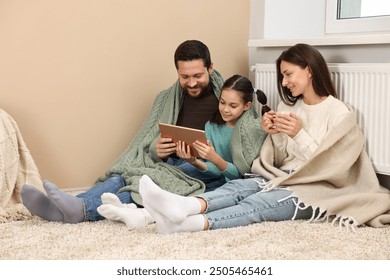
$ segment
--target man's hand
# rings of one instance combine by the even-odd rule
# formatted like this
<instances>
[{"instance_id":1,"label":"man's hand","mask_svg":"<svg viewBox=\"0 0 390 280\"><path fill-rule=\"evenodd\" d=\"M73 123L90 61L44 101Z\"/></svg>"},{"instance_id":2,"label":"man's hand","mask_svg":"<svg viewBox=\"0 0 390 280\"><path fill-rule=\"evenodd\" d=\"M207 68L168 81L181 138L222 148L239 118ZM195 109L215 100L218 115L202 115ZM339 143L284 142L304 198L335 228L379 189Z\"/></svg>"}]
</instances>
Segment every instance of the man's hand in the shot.
<instances>
[{"instance_id":1,"label":"man's hand","mask_svg":"<svg viewBox=\"0 0 390 280\"><path fill-rule=\"evenodd\" d=\"M176 151L176 145L172 140L171 138L162 138L160 137L157 142L156 145L156 150L157 154L160 158L165 159L170 155Z\"/></svg>"}]
</instances>

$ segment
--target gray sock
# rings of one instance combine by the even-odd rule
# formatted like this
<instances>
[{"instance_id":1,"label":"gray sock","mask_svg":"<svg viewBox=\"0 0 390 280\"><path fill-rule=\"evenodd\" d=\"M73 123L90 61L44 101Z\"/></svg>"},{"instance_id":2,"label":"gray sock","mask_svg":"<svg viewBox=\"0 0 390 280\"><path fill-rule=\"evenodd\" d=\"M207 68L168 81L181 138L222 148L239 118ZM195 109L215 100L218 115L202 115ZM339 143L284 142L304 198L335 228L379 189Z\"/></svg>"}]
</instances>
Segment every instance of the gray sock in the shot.
<instances>
[{"instance_id":1,"label":"gray sock","mask_svg":"<svg viewBox=\"0 0 390 280\"><path fill-rule=\"evenodd\" d=\"M46 180L42 183L47 193L49 198L57 207L62 213L64 217L64 222L69 223L79 223L85 221L84 208L84 204L82 199L77 197L70 194L65 193L60 190L52 183Z\"/></svg>"},{"instance_id":2,"label":"gray sock","mask_svg":"<svg viewBox=\"0 0 390 280\"><path fill-rule=\"evenodd\" d=\"M57 208L55 204L49 200L49 199L46 195L36 188L30 185L23 185L20 194L24 205L31 213L49 221L64 221L64 217L61 211Z\"/></svg>"}]
</instances>

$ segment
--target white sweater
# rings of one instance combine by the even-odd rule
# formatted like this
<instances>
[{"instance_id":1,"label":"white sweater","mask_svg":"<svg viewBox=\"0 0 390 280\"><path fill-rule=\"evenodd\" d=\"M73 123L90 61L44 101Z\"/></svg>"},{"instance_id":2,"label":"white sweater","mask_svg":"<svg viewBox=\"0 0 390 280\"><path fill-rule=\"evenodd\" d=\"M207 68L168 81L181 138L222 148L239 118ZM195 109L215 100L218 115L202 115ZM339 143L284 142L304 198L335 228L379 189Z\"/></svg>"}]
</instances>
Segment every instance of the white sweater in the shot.
<instances>
[{"instance_id":1,"label":"white sweater","mask_svg":"<svg viewBox=\"0 0 390 280\"><path fill-rule=\"evenodd\" d=\"M335 127L349 112L347 106L341 101L329 95L326 99L319 103L314 105L308 105L304 103L302 99L298 100L295 105L289 106L281 102L278 106L278 112L292 112L298 116L302 122L302 128L297 135L293 139L285 134L275 134L271 136L274 143L275 148L284 153L286 157L282 164L279 168L283 170L295 170L308 160L321 143L331 129Z\"/></svg>"}]
</instances>

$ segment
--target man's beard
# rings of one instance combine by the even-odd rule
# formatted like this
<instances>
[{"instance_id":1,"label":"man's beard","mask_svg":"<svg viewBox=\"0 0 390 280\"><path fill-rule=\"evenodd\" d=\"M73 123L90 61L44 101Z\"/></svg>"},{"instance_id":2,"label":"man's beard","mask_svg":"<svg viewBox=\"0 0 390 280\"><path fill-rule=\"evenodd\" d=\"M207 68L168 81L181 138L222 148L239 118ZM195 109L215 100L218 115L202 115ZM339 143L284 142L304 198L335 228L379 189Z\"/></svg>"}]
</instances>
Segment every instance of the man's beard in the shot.
<instances>
[{"instance_id":1,"label":"man's beard","mask_svg":"<svg viewBox=\"0 0 390 280\"><path fill-rule=\"evenodd\" d=\"M209 82L207 86L202 88L199 95L195 96L194 96L189 93L187 88L184 88L183 90L184 94L191 98L192 98L196 99L201 98L206 95L209 91L211 87L211 83Z\"/></svg>"}]
</instances>

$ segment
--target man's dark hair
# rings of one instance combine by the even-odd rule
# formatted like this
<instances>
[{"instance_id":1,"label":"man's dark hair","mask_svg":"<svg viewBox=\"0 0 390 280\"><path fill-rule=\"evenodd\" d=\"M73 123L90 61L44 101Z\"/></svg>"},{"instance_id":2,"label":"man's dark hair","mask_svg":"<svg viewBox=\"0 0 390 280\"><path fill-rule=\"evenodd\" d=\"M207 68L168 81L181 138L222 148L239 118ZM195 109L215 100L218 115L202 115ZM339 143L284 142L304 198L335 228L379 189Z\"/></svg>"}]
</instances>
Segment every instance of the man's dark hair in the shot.
<instances>
[{"instance_id":1,"label":"man's dark hair","mask_svg":"<svg viewBox=\"0 0 390 280\"><path fill-rule=\"evenodd\" d=\"M174 57L174 61L176 69L178 69L178 61L190 61L198 59L202 59L204 62L204 66L208 69L210 68L211 64L211 58L209 50L207 46L203 43L197 40L187 40L179 45L175 52Z\"/></svg>"}]
</instances>

